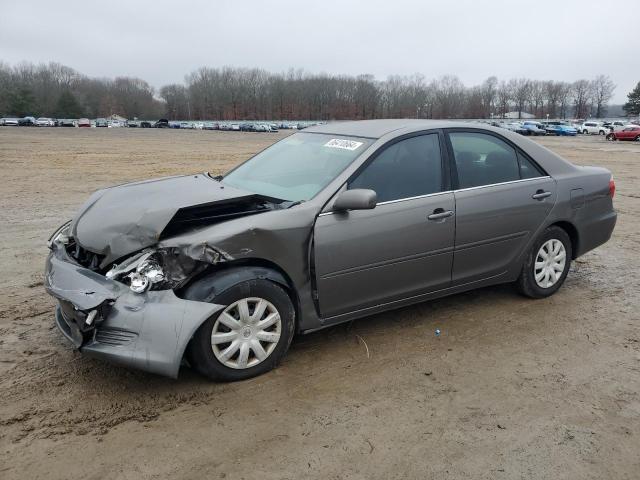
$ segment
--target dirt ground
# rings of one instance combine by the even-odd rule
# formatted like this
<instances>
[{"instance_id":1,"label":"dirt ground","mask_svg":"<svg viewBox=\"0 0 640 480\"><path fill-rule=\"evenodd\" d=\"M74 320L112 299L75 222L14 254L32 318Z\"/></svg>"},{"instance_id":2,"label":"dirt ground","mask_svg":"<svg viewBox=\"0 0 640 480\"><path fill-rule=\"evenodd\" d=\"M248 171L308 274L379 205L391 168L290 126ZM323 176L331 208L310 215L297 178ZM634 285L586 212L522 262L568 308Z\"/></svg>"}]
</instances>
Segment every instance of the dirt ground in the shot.
<instances>
[{"instance_id":1,"label":"dirt ground","mask_svg":"<svg viewBox=\"0 0 640 480\"><path fill-rule=\"evenodd\" d=\"M1 127L0 132L0 242L0 479L218 478L421 479L639 479L640 472L640 340L639 310L640 144L606 143L601 137L545 138L539 141L577 164L606 166L616 175L618 222L612 241L575 262L564 287L552 298L535 301L518 296L510 286L488 288L379 315L298 338L279 369L253 380L231 384L213 384L184 367L177 381L109 365L74 352L53 327L53 303L41 286L47 238L96 188L151 177L206 171L221 172L287 134L118 129L37 129Z\"/></svg>"}]
</instances>

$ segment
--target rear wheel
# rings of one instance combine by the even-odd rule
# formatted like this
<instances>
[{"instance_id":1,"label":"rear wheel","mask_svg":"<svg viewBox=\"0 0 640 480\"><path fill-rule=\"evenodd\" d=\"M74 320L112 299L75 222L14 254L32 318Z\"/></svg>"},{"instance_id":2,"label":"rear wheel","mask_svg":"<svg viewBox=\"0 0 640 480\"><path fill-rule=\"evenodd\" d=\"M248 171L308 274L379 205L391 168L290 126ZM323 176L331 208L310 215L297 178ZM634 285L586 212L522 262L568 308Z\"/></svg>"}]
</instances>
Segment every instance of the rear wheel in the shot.
<instances>
[{"instance_id":1,"label":"rear wheel","mask_svg":"<svg viewBox=\"0 0 640 480\"><path fill-rule=\"evenodd\" d=\"M572 247L570 239L566 231L559 227L553 226L546 229L534 243L526 258L519 278L516 283L518 289L522 294L531 298L543 298L554 294L563 284L569 271L572 255Z\"/></svg>"},{"instance_id":2,"label":"rear wheel","mask_svg":"<svg viewBox=\"0 0 640 480\"><path fill-rule=\"evenodd\" d=\"M636 135L635 141L639 141L640 143L640 135L638 135L637 137Z\"/></svg>"},{"instance_id":3,"label":"rear wheel","mask_svg":"<svg viewBox=\"0 0 640 480\"><path fill-rule=\"evenodd\" d=\"M199 328L191 342L187 353L190 364L201 374L214 380L231 381L247 379L264 373L274 368L284 356L289 347L294 334L295 312L290 298L283 288L268 280L256 279L236 284L211 300L212 303L226 305L225 309L211 317Z\"/></svg>"}]
</instances>

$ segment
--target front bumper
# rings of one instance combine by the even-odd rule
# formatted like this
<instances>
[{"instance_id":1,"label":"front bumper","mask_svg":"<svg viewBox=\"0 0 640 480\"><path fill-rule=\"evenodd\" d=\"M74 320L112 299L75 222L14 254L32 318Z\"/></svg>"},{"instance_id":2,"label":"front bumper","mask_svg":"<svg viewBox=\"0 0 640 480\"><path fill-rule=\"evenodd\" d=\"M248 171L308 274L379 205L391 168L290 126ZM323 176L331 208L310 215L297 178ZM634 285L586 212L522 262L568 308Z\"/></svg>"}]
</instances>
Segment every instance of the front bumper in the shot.
<instances>
[{"instance_id":1,"label":"front bumper","mask_svg":"<svg viewBox=\"0 0 640 480\"><path fill-rule=\"evenodd\" d=\"M225 307L220 305L179 299L172 290L152 291L137 295L122 283L108 279L100 274L79 265L68 255L62 246L54 244L46 262L44 285L47 292L57 299L59 304L56 310L56 324L61 333L84 354L122 365L170 377L176 378L186 346L198 327L215 313ZM87 317L93 317L88 325Z\"/></svg>"}]
</instances>

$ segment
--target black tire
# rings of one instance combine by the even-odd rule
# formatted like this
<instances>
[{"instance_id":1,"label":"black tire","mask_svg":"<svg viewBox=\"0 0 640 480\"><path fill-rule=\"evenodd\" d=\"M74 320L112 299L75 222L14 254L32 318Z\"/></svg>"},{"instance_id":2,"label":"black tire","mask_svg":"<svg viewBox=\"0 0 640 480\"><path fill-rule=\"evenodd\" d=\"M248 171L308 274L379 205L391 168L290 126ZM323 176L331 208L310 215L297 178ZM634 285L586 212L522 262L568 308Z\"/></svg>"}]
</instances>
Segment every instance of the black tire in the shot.
<instances>
[{"instance_id":1,"label":"black tire","mask_svg":"<svg viewBox=\"0 0 640 480\"><path fill-rule=\"evenodd\" d=\"M616 138L614 134L613 133L609 133L606 137L606 140L611 141L616 141Z\"/></svg>"},{"instance_id":2,"label":"black tire","mask_svg":"<svg viewBox=\"0 0 640 480\"><path fill-rule=\"evenodd\" d=\"M516 286L519 292L525 296L537 299L547 297L554 294L563 284L570 268L572 253L572 245L569 237L565 230L557 226L551 226L545 230L533 244L525 259L519 278L516 282ZM565 265L559 279L550 288L542 288L535 280L534 264L539 251L543 244L552 239L559 240L563 244L566 254Z\"/></svg>"},{"instance_id":3,"label":"black tire","mask_svg":"<svg viewBox=\"0 0 640 480\"><path fill-rule=\"evenodd\" d=\"M589 134L588 130L584 129L586 130L583 130L583 134L588 135Z\"/></svg>"},{"instance_id":4,"label":"black tire","mask_svg":"<svg viewBox=\"0 0 640 480\"><path fill-rule=\"evenodd\" d=\"M217 319L222 312L218 312L202 324L195 334L189 345L186 353L191 366L201 374L213 380L220 381L235 381L247 379L263 374L276 367L287 352L293 338L295 329L295 309L289 296L283 288L268 280L254 279L239 283L227 289L211 300L213 304L230 305L243 298L256 297L263 298L275 306L281 318L281 334L276 346L266 359L254 366L242 369L237 369L226 366L217 359L213 352L211 341L212 330Z\"/></svg>"}]
</instances>

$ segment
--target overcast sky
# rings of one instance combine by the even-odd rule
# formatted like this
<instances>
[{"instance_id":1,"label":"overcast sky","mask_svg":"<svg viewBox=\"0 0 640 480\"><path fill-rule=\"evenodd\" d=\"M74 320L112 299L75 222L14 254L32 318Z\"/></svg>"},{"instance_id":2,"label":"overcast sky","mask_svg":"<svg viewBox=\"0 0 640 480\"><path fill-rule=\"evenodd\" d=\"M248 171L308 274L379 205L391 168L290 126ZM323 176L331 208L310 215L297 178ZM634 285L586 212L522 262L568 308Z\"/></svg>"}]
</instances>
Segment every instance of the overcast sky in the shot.
<instances>
[{"instance_id":1,"label":"overcast sky","mask_svg":"<svg viewBox=\"0 0 640 480\"><path fill-rule=\"evenodd\" d=\"M277 72L299 67L310 72L355 74L370 73L381 79L391 74L423 73L428 79L454 73L467 85L477 84L489 76L565 80L590 79L601 73L610 76L617 86L613 102L620 103L640 79L640 59L637 49L639 30L637 19L639 0L436 0L350 0L269 0L199 0L111 0L103 1L0 0L0 60L13 64L21 61L62 63L90 76L138 76L156 86L183 81L185 74L201 66L227 66L258 67Z\"/></svg>"}]
</instances>

